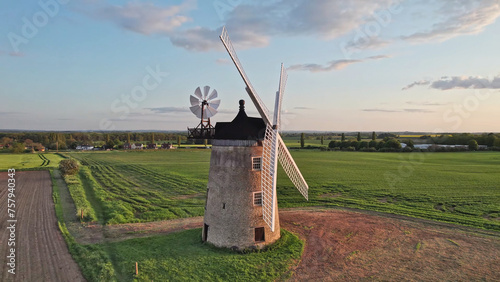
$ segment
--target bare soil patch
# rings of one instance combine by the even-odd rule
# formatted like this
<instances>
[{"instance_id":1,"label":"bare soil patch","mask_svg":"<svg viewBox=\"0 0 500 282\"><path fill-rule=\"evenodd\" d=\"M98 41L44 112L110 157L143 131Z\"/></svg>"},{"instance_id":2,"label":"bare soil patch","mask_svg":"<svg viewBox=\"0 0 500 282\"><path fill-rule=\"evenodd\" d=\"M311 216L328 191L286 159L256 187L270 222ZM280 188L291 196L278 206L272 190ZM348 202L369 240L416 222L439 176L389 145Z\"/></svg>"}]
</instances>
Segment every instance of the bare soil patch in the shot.
<instances>
[{"instance_id":1,"label":"bare soil patch","mask_svg":"<svg viewBox=\"0 0 500 282\"><path fill-rule=\"evenodd\" d=\"M15 192L17 221L16 226L16 270L14 275L7 272L8 268L6 258L9 247L7 241L10 234L7 229L7 173L0 173L0 266L1 272L0 281L85 281L78 266L69 253L67 246L58 228L52 196L52 185L49 171L27 171L25 172L16 172L16 188Z\"/></svg>"},{"instance_id":2,"label":"bare soil patch","mask_svg":"<svg viewBox=\"0 0 500 282\"><path fill-rule=\"evenodd\" d=\"M297 234L306 241L305 250L300 263L294 271L292 280L297 281L387 280L392 281L479 281L500 281L500 235L493 233L489 235L479 234L473 231L440 224L434 224L419 220L394 218L357 212L338 210L290 210L280 212L280 221L282 227Z\"/></svg>"},{"instance_id":3,"label":"bare soil patch","mask_svg":"<svg viewBox=\"0 0 500 282\"><path fill-rule=\"evenodd\" d=\"M166 234L196 228L201 228L203 225L203 217L195 217L191 218L186 218L163 221L144 223L125 224L104 226L106 241L119 241L133 238L144 237L153 235Z\"/></svg>"}]
</instances>

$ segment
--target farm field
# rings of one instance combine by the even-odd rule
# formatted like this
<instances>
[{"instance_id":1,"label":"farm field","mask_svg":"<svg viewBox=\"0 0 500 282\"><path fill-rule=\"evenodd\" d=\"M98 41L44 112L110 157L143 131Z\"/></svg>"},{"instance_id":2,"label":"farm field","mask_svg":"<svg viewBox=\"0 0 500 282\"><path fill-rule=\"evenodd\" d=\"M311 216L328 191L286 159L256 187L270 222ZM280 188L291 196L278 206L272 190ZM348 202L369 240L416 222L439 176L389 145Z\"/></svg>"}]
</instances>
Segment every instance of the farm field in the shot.
<instances>
[{"instance_id":1,"label":"farm field","mask_svg":"<svg viewBox=\"0 0 500 282\"><path fill-rule=\"evenodd\" d=\"M15 194L16 227L15 247L7 244L10 235L6 227L11 223L7 223L7 184L7 172L0 172L0 179L0 226L1 230L0 235L0 263L1 267L0 276L0 281L84 281L77 264L71 257L66 244L58 228L52 197L52 186L49 171L18 171L15 175L16 183ZM15 275L8 273L7 259L8 250L13 247L15 248L16 267Z\"/></svg>"},{"instance_id":2,"label":"farm field","mask_svg":"<svg viewBox=\"0 0 500 282\"><path fill-rule=\"evenodd\" d=\"M57 167L59 163L59 161L63 159L60 155L51 153L35 154L27 154L0 154L0 171L6 171L9 169L13 168L17 170L38 170L51 169Z\"/></svg>"},{"instance_id":3,"label":"farm field","mask_svg":"<svg viewBox=\"0 0 500 282\"><path fill-rule=\"evenodd\" d=\"M500 178L500 154L495 152L433 153L373 153L351 152L326 152L299 150L292 153L310 187L308 202L303 199L280 168L278 180L278 199L280 207L321 206L339 206L372 210L449 222L495 230L500 230L500 192L498 185ZM91 174L82 175L82 182L92 183L94 177L97 185L87 185L86 191L100 221L107 223L141 222L198 216L202 216L209 166L210 150L188 149L166 151L82 153L70 153L90 170Z\"/></svg>"},{"instance_id":4,"label":"farm field","mask_svg":"<svg viewBox=\"0 0 500 282\"><path fill-rule=\"evenodd\" d=\"M113 224L120 223L153 221L198 216L202 216L204 211L205 194L209 165L208 161L210 150L192 149L178 149L180 150L160 151L81 153L73 153L68 155L79 160L83 167L80 173L80 178L87 197L94 210L88 213L95 213L97 218L100 222ZM85 206L84 210L88 210Z\"/></svg>"},{"instance_id":5,"label":"farm field","mask_svg":"<svg viewBox=\"0 0 500 282\"><path fill-rule=\"evenodd\" d=\"M415 219L399 216L391 216L370 212L356 212L331 209L296 209L279 212L282 226L306 241L304 252L300 263L295 269L291 280L296 281L466 281L498 281L500 277L500 241L498 235L489 236L479 235L471 230L456 228L449 224L440 224L432 221Z\"/></svg>"}]
</instances>

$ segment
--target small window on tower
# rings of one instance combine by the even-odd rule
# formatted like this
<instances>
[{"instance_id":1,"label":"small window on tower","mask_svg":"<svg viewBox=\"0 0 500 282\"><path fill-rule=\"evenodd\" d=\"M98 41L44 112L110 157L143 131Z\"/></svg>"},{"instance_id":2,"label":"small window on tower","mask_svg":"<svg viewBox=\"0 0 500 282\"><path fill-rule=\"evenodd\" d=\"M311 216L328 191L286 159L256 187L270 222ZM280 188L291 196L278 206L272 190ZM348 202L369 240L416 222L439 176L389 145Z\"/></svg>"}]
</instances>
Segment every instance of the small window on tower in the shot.
<instances>
[{"instance_id":1,"label":"small window on tower","mask_svg":"<svg viewBox=\"0 0 500 282\"><path fill-rule=\"evenodd\" d=\"M261 206L262 204L262 192L254 192L253 195L253 201L255 206Z\"/></svg>"},{"instance_id":2,"label":"small window on tower","mask_svg":"<svg viewBox=\"0 0 500 282\"><path fill-rule=\"evenodd\" d=\"M252 160L252 170L261 170L261 168L262 158L260 157L253 157Z\"/></svg>"}]
</instances>

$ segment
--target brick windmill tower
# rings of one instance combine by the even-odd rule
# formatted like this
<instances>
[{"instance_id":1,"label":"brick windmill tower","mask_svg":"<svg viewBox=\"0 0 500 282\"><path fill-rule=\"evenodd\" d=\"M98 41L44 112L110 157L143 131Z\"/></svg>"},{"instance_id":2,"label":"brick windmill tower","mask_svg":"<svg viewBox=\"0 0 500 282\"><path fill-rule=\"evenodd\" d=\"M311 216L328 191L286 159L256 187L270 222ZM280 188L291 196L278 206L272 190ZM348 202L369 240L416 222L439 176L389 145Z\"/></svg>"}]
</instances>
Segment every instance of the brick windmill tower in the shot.
<instances>
[{"instance_id":1,"label":"brick windmill tower","mask_svg":"<svg viewBox=\"0 0 500 282\"><path fill-rule=\"evenodd\" d=\"M246 90L262 118L247 117L244 107L244 101L240 100L240 110L232 122L218 122L215 127L215 135L212 141L212 149L202 239L219 247L225 247L238 249L255 248L260 248L275 241L280 238L280 229L276 194L277 168L278 159L288 176L303 196L307 199L308 195L308 186L300 172L278 132L280 121L281 98L283 94L287 76L282 64L279 87L276 97L273 121L269 118L267 110L247 78L233 48L225 27L220 38L246 85Z\"/></svg>"}]
</instances>

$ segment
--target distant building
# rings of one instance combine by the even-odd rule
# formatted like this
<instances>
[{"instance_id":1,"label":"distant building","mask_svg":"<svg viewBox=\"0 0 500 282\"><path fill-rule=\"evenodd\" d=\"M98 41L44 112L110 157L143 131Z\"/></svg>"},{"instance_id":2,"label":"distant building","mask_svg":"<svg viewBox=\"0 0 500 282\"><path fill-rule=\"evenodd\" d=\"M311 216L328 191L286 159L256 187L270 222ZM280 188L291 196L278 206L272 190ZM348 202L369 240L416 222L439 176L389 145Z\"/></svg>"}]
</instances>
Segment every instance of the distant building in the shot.
<instances>
[{"instance_id":1,"label":"distant building","mask_svg":"<svg viewBox=\"0 0 500 282\"><path fill-rule=\"evenodd\" d=\"M94 146L88 145L78 145L76 148L76 150L84 150L82 151L90 150L94 150Z\"/></svg>"},{"instance_id":2,"label":"distant building","mask_svg":"<svg viewBox=\"0 0 500 282\"><path fill-rule=\"evenodd\" d=\"M45 147L42 144L38 143L33 143L32 145L26 146L25 147L26 150L34 151L38 151L43 152L45 151Z\"/></svg>"},{"instance_id":3,"label":"distant building","mask_svg":"<svg viewBox=\"0 0 500 282\"><path fill-rule=\"evenodd\" d=\"M131 149L135 150L136 149L143 149L143 146L145 146L141 143L135 143L131 145Z\"/></svg>"},{"instance_id":4,"label":"distant building","mask_svg":"<svg viewBox=\"0 0 500 282\"><path fill-rule=\"evenodd\" d=\"M172 147L172 145L169 141L168 143L164 143L161 145L161 149L171 149Z\"/></svg>"}]
</instances>

